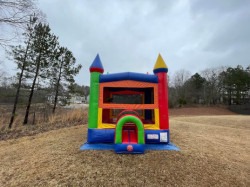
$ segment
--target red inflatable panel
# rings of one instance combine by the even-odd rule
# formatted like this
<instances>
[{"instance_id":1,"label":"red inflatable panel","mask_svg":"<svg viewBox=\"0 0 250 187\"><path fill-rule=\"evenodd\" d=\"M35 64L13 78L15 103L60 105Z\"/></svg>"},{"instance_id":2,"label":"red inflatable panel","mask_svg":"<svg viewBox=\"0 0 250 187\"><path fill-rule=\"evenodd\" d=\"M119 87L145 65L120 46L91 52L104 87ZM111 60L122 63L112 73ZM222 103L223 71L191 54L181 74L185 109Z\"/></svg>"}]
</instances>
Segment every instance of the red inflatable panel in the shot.
<instances>
[{"instance_id":1,"label":"red inflatable panel","mask_svg":"<svg viewBox=\"0 0 250 187\"><path fill-rule=\"evenodd\" d=\"M136 130L130 130L129 133L130 139L130 143L133 143L131 144L136 143L137 143L137 134Z\"/></svg>"},{"instance_id":2,"label":"red inflatable panel","mask_svg":"<svg viewBox=\"0 0 250 187\"><path fill-rule=\"evenodd\" d=\"M124 143L128 143L129 141L129 131L127 130L123 130L122 133L122 142Z\"/></svg>"},{"instance_id":3,"label":"red inflatable panel","mask_svg":"<svg viewBox=\"0 0 250 187\"><path fill-rule=\"evenodd\" d=\"M167 78L167 74L163 72L159 73L157 73L159 83L158 86L158 95L159 111L159 115L160 129L169 129L169 123L168 106L168 87Z\"/></svg>"}]
</instances>

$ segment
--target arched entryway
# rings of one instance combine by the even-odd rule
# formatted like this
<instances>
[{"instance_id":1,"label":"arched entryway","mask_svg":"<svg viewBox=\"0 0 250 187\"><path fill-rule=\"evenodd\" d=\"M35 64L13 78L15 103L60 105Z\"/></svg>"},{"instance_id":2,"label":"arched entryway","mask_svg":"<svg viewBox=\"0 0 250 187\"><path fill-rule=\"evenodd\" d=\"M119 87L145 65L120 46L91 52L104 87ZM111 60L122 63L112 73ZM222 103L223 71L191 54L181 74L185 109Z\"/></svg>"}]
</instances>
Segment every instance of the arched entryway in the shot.
<instances>
[{"instance_id":1,"label":"arched entryway","mask_svg":"<svg viewBox=\"0 0 250 187\"><path fill-rule=\"evenodd\" d=\"M123 130L124 125L128 124L129 123L134 124L136 126L136 130L137 142L139 144L145 144L144 133L144 129L142 121L136 116L134 115L129 114L125 114L125 115L120 117L118 121L116 126L115 137L115 144L122 144L123 142Z\"/></svg>"}]
</instances>

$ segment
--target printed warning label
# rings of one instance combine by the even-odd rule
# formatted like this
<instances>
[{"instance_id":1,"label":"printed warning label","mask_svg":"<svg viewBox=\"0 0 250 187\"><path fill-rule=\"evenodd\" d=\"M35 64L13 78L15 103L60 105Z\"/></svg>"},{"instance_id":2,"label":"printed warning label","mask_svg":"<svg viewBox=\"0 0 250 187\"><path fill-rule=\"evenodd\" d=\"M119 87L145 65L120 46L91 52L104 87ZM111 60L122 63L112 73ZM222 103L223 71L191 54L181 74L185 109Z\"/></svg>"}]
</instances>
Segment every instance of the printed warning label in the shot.
<instances>
[{"instance_id":1,"label":"printed warning label","mask_svg":"<svg viewBox=\"0 0 250 187\"><path fill-rule=\"evenodd\" d=\"M158 140L159 139L159 135L157 134L148 134L147 137L147 139L154 139Z\"/></svg>"},{"instance_id":2,"label":"printed warning label","mask_svg":"<svg viewBox=\"0 0 250 187\"><path fill-rule=\"evenodd\" d=\"M160 142L167 142L168 141L168 137L166 132L162 133L160 133Z\"/></svg>"}]
</instances>

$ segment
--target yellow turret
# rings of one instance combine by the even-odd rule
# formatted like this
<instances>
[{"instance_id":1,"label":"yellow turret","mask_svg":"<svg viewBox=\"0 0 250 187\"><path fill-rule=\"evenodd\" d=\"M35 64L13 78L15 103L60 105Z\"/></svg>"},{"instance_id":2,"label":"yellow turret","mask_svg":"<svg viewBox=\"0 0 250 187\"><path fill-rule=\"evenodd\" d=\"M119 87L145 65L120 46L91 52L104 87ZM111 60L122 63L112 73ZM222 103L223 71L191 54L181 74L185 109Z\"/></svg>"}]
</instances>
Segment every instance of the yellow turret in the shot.
<instances>
[{"instance_id":1,"label":"yellow turret","mask_svg":"<svg viewBox=\"0 0 250 187\"><path fill-rule=\"evenodd\" d=\"M163 72L168 72L168 68L163 59L161 55L159 54L154 67L154 73Z\"/></svg>"}]
</instances>

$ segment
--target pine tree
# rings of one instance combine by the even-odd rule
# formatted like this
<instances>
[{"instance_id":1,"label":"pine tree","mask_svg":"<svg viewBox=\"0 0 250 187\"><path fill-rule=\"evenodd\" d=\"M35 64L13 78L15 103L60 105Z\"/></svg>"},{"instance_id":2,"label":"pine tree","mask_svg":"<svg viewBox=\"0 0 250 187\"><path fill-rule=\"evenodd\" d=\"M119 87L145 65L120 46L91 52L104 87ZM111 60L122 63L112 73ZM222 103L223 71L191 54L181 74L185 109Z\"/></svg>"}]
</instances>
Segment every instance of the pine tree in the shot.
<instances>
[{"instance_id":1,"label":"pine tree","mask_svg":"<svg viewBox=\"0 0 250 187\"><path fill-rule=\"evenodd\" d=\"M16 109L19 98L22 81L24 73L26 69L30 62L29 56L30 52L30 45L33 29L34 31L35 22L37 21L37 17L34 15L30 17L30 21L28 25L27 23L26 33L24 33L24 34L26 41L24 42L25 44L25 46L17 45L19 46L12 47L11 53L10 53L17 65L17 68L21 71L17 74L18 80L17 88L11 117L9 125L9 128L12 128L16 112Z\"/></svg>"},{"instance_id":2,"label":"pine tree","mask_svg":"<svg viewBox=\"0 0 250 187\"><path fill-rule=\"evenodd\" d=\"M57 39L58 38L49 31L51 31L49 25L48 25L40 23L35 26L34 31L32 34L30 47L32 52L31 59L31 63L29 67L27 68L27 72L26 76L27 76L31 79L32 83L31 87L28 101L26 109L25 117L23 123L24 125L28 123L28 119L33 96L34 92L35 86L39 77L43 78L43 79L47 77L48 75L48 70L50 63L51 56L53 56L53 53L58 43Z\"/></svg>"},{"instance_id":3,"label":"pine tree","mask_svg":"<svg viewBox=\"0 0 250 187\"><path fill-rule=\"evenodd\" d=\"M239 65L235 68L230 67L225 71L224 71L220 74L220 78L225 89L228 95L228 104L231 105L233 99L236 104L242 104L240 103L244 102L245 96L247 93L249 89L250 85L250 76L246 69L245 71L242 66Z\"/></svg>"},{"instance_id":4,"label":"pine tree","mask_svg":"<svg viewBox=\"0 0 250 187\"><path fill-rule=\"evenodd\" d=\"M55 113L56 107L58 101L58 97L60 90L61 87L62 89L65 85L69 85L75 83L74 76L78 74L82 66L80 65L75 65L76 61L71 51L64 47L60 47L56 52L56 57L52 65L51 72L50 74L52 78L51 80L53 85L55 89L55 95L53 107L53 113Z\"/></svg>"}]
</instances>

